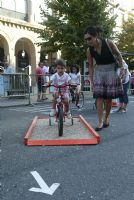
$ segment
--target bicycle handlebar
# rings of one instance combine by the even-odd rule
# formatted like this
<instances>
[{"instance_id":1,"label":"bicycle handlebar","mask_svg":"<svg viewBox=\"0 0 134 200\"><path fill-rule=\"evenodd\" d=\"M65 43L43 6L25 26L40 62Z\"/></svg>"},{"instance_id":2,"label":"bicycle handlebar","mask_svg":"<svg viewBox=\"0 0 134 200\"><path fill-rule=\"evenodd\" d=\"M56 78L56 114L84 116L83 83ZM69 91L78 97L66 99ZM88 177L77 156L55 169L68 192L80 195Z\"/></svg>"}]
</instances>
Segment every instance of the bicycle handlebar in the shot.
<instances>
[{"instance_id":1,"label":"bicycle handlebar","mask_svg":"<svg viewBox=\"0 0 134 200\"><path fill-rule=\"evenodd\" d=\"M51 85L46 85L46 87L51 87L52 86L56 88L63 88L68 86L72 86L76 87L81 84L71 84L59 85L49 84Z\"/></svg>"}]
</instances>

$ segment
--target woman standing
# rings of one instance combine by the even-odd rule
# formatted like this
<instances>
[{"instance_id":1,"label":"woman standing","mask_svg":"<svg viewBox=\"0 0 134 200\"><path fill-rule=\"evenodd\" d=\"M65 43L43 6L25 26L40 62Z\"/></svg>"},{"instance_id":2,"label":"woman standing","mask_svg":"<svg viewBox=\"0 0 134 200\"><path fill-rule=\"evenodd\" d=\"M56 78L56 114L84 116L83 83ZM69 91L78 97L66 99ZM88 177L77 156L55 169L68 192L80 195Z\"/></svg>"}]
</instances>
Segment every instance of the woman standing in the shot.
<instances>
[{"instance_id":1,"label":"woman standing","mask_svg":"<svg viewBox=\"0 0 134 200\"><path fill-rule=\"evenodd\" d=\"M105 128L109 126L109 117L112 103L112 99L118 98L122 96L123 94L123 89L120 77L118 76L115 61L113 54L115 54L118 58L121 69L120 70L120 76L122 76L123 70L123 66L122 57L117 47L111 40L107 40L99 37L100 29L96 27L89 27L85 30L84 34L84 38L89 46L87 49L87 57L89 65L89 72L91 85L93 93L93 97L96 98L97 107L98 123L98 124L95 130L98 131L102 130L102 128ZM106 112L104 117L103 115L103 105L105 101L105 110ZM93 61L94 59L96 63L95 68L93 65ZM111 53L111 49L112 51L114 53Z\"/></svg>"}]
</instances>

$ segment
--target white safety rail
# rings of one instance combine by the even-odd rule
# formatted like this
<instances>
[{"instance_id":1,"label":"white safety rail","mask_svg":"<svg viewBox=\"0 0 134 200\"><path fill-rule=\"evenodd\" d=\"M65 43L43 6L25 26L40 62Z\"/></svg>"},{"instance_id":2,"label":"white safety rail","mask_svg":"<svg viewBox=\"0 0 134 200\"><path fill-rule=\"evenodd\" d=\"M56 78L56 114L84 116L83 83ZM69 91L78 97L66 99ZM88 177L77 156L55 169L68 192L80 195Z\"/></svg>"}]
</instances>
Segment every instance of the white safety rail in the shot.
<instances>
[{"instance_id":1,"label":"white safety rail","mask_svg":"<svg viewBox=\"0 0 134 200\"><path fill-rule=\"evenodd\" d=\"M29 102L30 97L30 93L29 80L29 75L24 73L15 73L13 74L4 74L0 75L0 97L3 98L23 98L21 99L27 98Z\"/></svg>"},{"instance_id":2,"label":"white safety rail","mask_svg":"<svg viewBox=\"0 0 134 200\"><path fill-rule=\"evenodd\" d=\"M37 96L38 90L36 80L36 76L35 74L31 74L29 75L25 73L17 73L13 74L6 74L0 75L0 98L12 98L10 97L18 98L18 97L26 100L27 98L27 101L29 104L38 102L37 101ZM92 92L90 86L90 84L89 75L81 75L81 90L83 91L85 99L93 98L92 97ZM129 95L134 95L134 77L132 77L130 81L129 91ZM52 88L47 88L46 92L46 96L50 101L53 99L52 94ZM47 74L47 79L50 80L51 75L49 74ZM46 78L44 75L44 79Z\"/></svg>"}]
</instances>

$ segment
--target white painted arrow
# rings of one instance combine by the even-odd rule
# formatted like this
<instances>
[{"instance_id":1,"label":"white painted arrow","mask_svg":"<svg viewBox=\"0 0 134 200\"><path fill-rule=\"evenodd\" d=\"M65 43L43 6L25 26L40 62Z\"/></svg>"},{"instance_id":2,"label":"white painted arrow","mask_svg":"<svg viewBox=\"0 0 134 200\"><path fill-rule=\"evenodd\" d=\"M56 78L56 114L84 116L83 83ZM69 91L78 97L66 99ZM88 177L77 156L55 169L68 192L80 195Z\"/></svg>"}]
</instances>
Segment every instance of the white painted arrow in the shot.
<instances>
[{"instance_id":1,"label":"white painted arrow","mask_svg":"<svg viewBox=\"0 0 134 200\"><path fill-rule=\"evenodd\" d=\"M58 188L60 184L58 183L53 183L49 188L48 186L42 178L37 171L34 171L30 172L33 176L37 182L39 184L40 188L37 188L33 187L29 189L29 191L38 192L45 193L50 195L54 195L53 194L57 188Z\"/></svg>"}]
</instances>

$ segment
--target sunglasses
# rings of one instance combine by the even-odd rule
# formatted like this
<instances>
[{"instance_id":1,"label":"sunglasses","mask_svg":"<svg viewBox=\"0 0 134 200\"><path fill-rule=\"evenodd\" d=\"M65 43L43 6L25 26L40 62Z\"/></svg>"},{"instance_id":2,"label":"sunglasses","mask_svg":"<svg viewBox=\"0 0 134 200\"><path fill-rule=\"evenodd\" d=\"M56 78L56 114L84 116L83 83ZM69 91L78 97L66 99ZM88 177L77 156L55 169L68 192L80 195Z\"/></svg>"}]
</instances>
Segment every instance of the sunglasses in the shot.
<instances>
[{"instance_id":1,"label":"sunglasses","mask_svg":"<svg viewBox=\"0 0 134 200\"><path fill-rule=\"evenodd\" d=\"M93 40L92 39L92 37L89 37L84 39L87 41Z\"/></svg>"}]
</instances>

